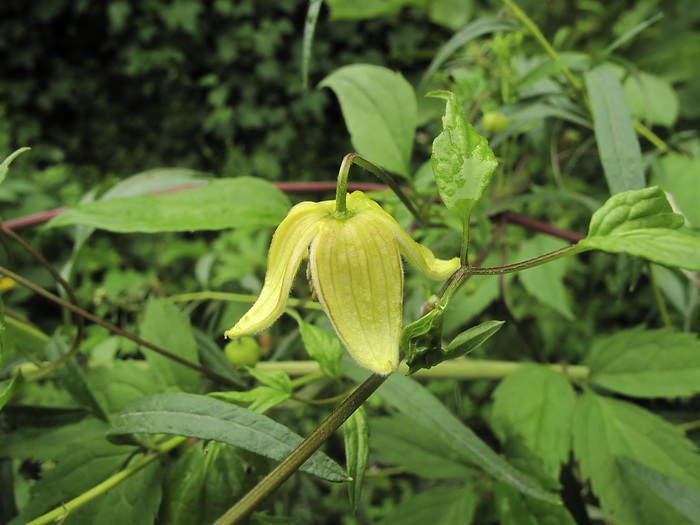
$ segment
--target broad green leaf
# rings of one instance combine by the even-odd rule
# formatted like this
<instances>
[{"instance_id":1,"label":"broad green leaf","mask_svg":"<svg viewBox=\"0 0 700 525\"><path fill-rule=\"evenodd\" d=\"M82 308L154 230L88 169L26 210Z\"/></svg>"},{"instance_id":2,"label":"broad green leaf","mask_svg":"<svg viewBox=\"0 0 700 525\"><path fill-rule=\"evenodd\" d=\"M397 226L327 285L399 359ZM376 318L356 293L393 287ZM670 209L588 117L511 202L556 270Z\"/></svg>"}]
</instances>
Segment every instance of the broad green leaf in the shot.
<instances>
[{"instance_id":1,"label":"broad green leaf","mask_svg":"<svg viewBox=\"0 0 700 525\"><path fill-rule=\"evenodd\" d=\"M700 392L700 341L694 334L675 332L669 329L647 330L638 328L620 331L613 335L595 342L585 362L590 368L589 381L610 391L633 397L679 397L691 396Z\"/></svg>"},{"instance_id":2,"label":"broad green leaf","mask_svg":"<svg viewBox=\"0 0 700 525\"><path fill-rule=\"evenodd\" d=\"M31 500L19 516L10 522L11 525L23 524L74 498L92 488L120 470L134 451L133 447L116 445L106 442L103 434L88 440L81 436L64 449L59 456L53 456L55 466L43 472L41 478L31 488Z\"/></svg>"},{"instance_id":3,"label":"broad green leaf","mask_svg":"<svg viewBox=\"0 0 700 525\"><path fill-rule=\"evenodd\" d=\"M289 210L289 202L286 196L266 181L249 177L238 177L229 179L213 180L205 186L176 192L154 195L142 195L81 204L57 216L47 224L47 228L76 224L82 224L115 232L146 232L217 230L231 228L273 227L279 224Z\"/></svg>"},{"instance_id":4,"label":"broad green leaf","mask_svg":"<svg viewBox=\"0 0 700 525\"><path fill-rule=\"evenodd\" d=\"M342 426L345 450L347 473L352 479L348 484L348 488L351 506L354 513L357 509L362 493L362 486L368 462L369 450L368 442L369 440L369 429L366 411L361 405L345 422Z\"/></svg>"},{"instance_id":5,"label":"broad green leaf","mask_svg":"<svg viewBox=\"0 0 700 525\"><path fill-rule=\"evenodd\" d=\"M408 177L410 172L409 166L413 145L417 115L417 105L413 89L403 76L383 67L364 64L357 64L340 68L324 79L318 86L331 88L338 98L351 139L353 146L358 153L372 162L389 171Z\"/></svg>"},{"instance_id":6,"label":"broad green leaf","mask_svg":"<svg viewBox=\"0 0 700 525\"><path fill-rule=\"evenodd\" d=\"M305 322L296 312L290 311L298 323L303 344L310 357L319 363L322 371L327 375L335 378L339 377L340 361L345 352L337 336L309 323Z\"/></svg>"},{"instance_id":7,"label":"broad green leaf","mask_svg":"<svg viewBox=\"0 0 700 525\"><path fill-rule=\"evenodd\" d=\"M431 488L418 494L412 495L396 506L388 516L379 523L383 525L423 525L432 523L437 524L451 524L470 525L473 520L475 511L479 501L479 497L473 488L468 485L453 487L448 486Z\"/></svg>"},{"instance_id":8,"label":"broad green leaf","mask_svg":"<svg viewBox=\"0 0 700 525\"><path fill-rule=\"evenodd\" d=\"M450 56L467 43L486 34L501 31L507 31L513 29L513 23L505 19L501 19L489 17L485 17L476 19L455 33L438 51L433 58L422 79L421 85L425 84Z\"/></svg>"},{"instance_id":9,"label":"broad green leaf","mask_svg":"<svg viewBox=\"0 0 700 525\"><path fill-rule=\"evenodd\" d=\"M571 308L571 301L563 281L566 274L568 259L560 259L519 272L517 276L527 292L541 302L551 307L571 322L574 317ZM517 253L518 260L528 260L564 247L566 243L550 236L536 235Z\"/></svg>"},{"instance_id":10,"label":"broad green leaf","mask_svg":"<svg viewBox=\"0 0 700 525\"><path fill-rule=\"evenodd\" d=\"M199 363L196 345L189 321L173 303L152 298L147 303L140 329L140 334L142 338L194 363ZM157 353L149 349L144 349L145 356L154 374L161 378L163 384L175 387L186 392L194 392L198 390L201 382L198 372Z\"/></svg>"},{"instance_id":11,"label":"broad green leaf","mask_svg":"<svg viewBox=\"0 0 700 525\"><path fill-rule=\"evenodd\" d=\"M78 404L83 405L90 409L97 417L106 421L108 417L103 407L96 397L85 375L77 363L74 356L57 369L56 373L59 378L64 389L69 392ZM67 344L59 335L55 335L46 346L46 352L47 356L50 360L54 361L60 358L69 351Z\"/></svg>"},{"instance_id":12,"label":"broad green leaf","mask_svg":"<svg viewBox=\"0 0 700 525\"><path fill-rule=\"evenodd\" d=\"M398 467L405 471L426 479L446 479L474 477L478 476L478 472L467 463L462 456L450 447L439 437L429 429L416 423L416 421L406 414L397 414L393 416L373 418L370 422L371 434L370 446L377 453L385 464Z\"/></svg>"},{"instance_id":13,"label":"broad green leaf","mask_svg":"<svg viewBox=\"0 0 700 525\"><path fill-rule=\"evenodd\" d=\"M167 434L194 437L201 439L220 441L277 460L283 460L303 439L284 426L260 414L205 396L182 393L165 393L146 397L132 403L114 419L109 435L114 437L130 433ZM330 481L347 481L347 476L340 466L321 452L316 452L300 469Z\"/></svg>"},{"instance_id":14,"label":"broad green leaf","mask_svg":"<svg viewBox=\"0 0 700 525\"><path fill-rule=\"evenodd\" d=\"M392 374L377 392L380 397L400 411L414 419L416 423L430 430L449 447L467 461L479 467L495 478L513 486L518 490L532 497L554 503L558 502L556 496L542 489L540 485L528 475L513 467L497 454L470 429L461 422L434 396L414 379L398 374ZM343 372L356 381L361 381L367 378L367 373L345 361L343 365Z\"/></svg>"},{"instance_id":15,"label":"broad green leaf","mask_svg":"<svg viewBox=\"0 0 700 525\"><path fill-rule=\"evenodd\" d=\"M6 381L0 382L0 411L12 398L16 391L17 392L24 382L24 377L19 370L12 378Z\"/></svg>"},{"instance_id":16,"label":"broad green leaf","mask_svg":"<svg viewBox=\"0 0 700 525\"><path fill-rule=\"evenodd\" d=\"M572 387L562 374L542 366L532 365L525 365L502 380L493 394L494 400L491 416L493 426L499 438L504 442L513 437L521 437L526 447L542 459L548 474L554 479L558 479L561 464L567 461L571 443L570 431L571 427L571 417L576 401L575 394Z\"/></svg>"},{"instance_id":17,"label":"broad green leaf","mask_svg":"<svg viewBox=\"0 0 700 525\"><path fill-rule=\"evenodd\" d=\"M191 525L196 523L211 524L234 503L243 496L255 478L248 473L250 466L231 446L214 441L206 443L200 441L186 450L176 461L167 474L164 486L163 502L159 521L172 525Z\"/></svg>"},{"instance_id":18,"label":"broad green leaf","mask_svg":"<svg viewBox=\"0 0 700 525\"><path fill-rule=\"evenodd\" d=\"M697 204L700 200L700 159L676 154L669 154L660 158L654 171L656 183L672 195L674 202L692 225L700 228L700 208Z\"/></svg>"},{"instance_id":19,"label":"broad green leaf","mask_svg":"<svg viewBox=\"0 0 700 525\"><path fill-rule=\"evenodd\" d=\"M667 476L649 468L629 458L622 456L615 459L624 481L631 484L641 484L646 487L653 496L659 498L688 519L695 525L700 524L700 491L691 488Z\"/></svg>"},{"instance_id":20,"label":"broad green leaf","mask_svg":"<svg viewBox=\"0 0 700 525\"><path fill-rule=\"evenodd\" d=\"M565 506L551 504L525 497L510 486L502 483L496 483L494 499L499 525L575 525L575 521Z\"/></svg>"},{"instance_id":21,"label":"broad green leaf","mask_svg":"<svg viewBox=\"0 0 700 525\"><path fill-rule=\"evenodd\" d=\"M4 181L8 173L10 164L20 155L25 152L32 149L28 147L24 147L15 151L6 158L0 164L0 184Z\"/></svg>"},{"instance_id":22,"label":"broad green leaf","mask_svg":"<svg viewBox=\"0 0 700 525\"><path fill-rule=\"evenodd\" d=\"M685 438L681 431L661 418L642 408L626 402L599 396L587 390L577 402L573 419L573 448L583 476L591 482L593 491L601 503L603 510L611 512L616 522L655 525L662 523L681 523L668 514L667 510L634 486L624 484L615 457L624 456L696 490L700 489L700 458L694 444Z\"/></svg>"},{"instance_id":23,"label":"broad green leaf","mask_svg":"<svg viewBox=\"0 0 700 525\"><path fill-rule=\"evenodd\" d=\"M586 73L586 84L591 103L595 135L599 153L605 175L611 194L640 189L645 187L644 167L639 143L635 132L629 107L621 84L615 72L608 66L602 65Z\"/></svg>"},{"instance_id":24,"label":"broad green leaf","mask_svg":"<svg viewBox=\"0 0 700 525\"><path fill-rule=\"evenodd\" d=\"M467 120L461 103L453 93L439 90L428 95L446 100L446 109L442 121L443 130L434 141L431 162L440 195L446 207L452 211L464 221L468 220L472 210L488 185L496 169L498 163L485 138L479 135Z\"/></svg>"},{"instance_id":25,"label":"broad green leaf","mask_svg":"<svg viewBox=\"0 0 700 525\"><path fill-rule=\"evenodd\" d=\"M102 525L151 525L155 522L162 496L162 465L158 462L154 462L125 479L105 493L98 496L77 509L69 513L63 523L67 525L83 525L89 523L98 523ZM136 460L141 458L137 455Z\"/></svg>"},{"instance_id":26,"label":"broad green leaf","mask_svg":"<svg viewBox=\"0 0 700 525\"><path fill-rule=\"evenodd\" d=\"M678 96L669 82L659 77L644 72L628 75L624 83L624 91L633 117L652 125L661 125L671 128L675 123L679 114L680 105Z\"/></svg>"},{"instance_id":27,"label":"broad green leaf","mask_svg":"<svg viewBox=\"0 0 700 525\"><path fill-rule=\"evenodd\" d=\"M612 196L591 218L588 237L578 242L578 247L584 250L597 249L614 253L625 253L646 258L652 261L669 266L700 270L700 239L677 229L683 225L684 217L674 212L660 187L651 187L640 190L632 190Z\"/></svg>"}]
</instances>

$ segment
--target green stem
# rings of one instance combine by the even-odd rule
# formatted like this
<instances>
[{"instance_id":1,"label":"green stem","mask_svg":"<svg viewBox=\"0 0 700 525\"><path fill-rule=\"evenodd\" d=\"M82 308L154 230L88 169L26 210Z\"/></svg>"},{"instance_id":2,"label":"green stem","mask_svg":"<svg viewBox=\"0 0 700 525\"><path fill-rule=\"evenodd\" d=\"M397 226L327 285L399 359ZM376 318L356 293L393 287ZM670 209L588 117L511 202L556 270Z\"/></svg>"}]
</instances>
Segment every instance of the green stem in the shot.
<instances>
[{"instance_id":1,"label":"green stem","mask_svg":"<svg viewBox=\"0 0 700 525\"><path fill-rule=\"evenodd\" d=\"M216 521L213 525L228 525L240 523L245 519L292 475L296 472L299 468L370 396L389 377L373 374L366 380L340 405L332 412L326 420L287 457L240 500Z\"/></svg>"},{"instance_id":2,"label":"green stem","mask_svg":"<svg viewBox=\"0 0 700 525\"><path fill-rule=\"evenodd\" d=\"M651 285L656 303L664 326L668 328L672 328L672 324L668 310L664 299L659 288L657 280L654 273L653 269L650 264L648 267Z\"/></svg>"},{"instance_id":3,"label":"green stem","mask_svg":"<svg viewBox=\"0 0 700 525\"><path fill-rule=\"evenodd\" d=\"M671 151L671 147L650 129L646 126L637 120L634 120L633 124L635 129L638 134L644 137L656 147L660 151L664 153Z\"/></svg>"},{"instance_id":4,"label":"green stem","mask_svg":"<svg viewBox=\"0 0 700 525\"><path fill-rule=\"evenodd\" d=\"M583 93L583 87L580 82L562 60L558 53L548 41L534 22L519 7L513 0L502 0L520 21L531 33L540 44L545 51L560 67L563 73L573 88L577 91Z\"/></svg>"},{"instance_id":5,"label":"green stem","mask_svg":"<svg viewBox=\"0 0 700 525\"><path fill-rule=\"evenodd\" d=\"M462 227L463 231L461 247L460 252L460 262L462 267L465 268L469 265L468 259L468 255L470 234L470 213L465 218Z\"/></svg>"},{"instance_id":6,"label":"green stem","mask_svg":"<svg viewBox=\"0 0 700 525\"><path fill-rule=\"evenodd\" d=\"M356 153L349 153L344 157L339 170L336 192L336 215L343 215L347 213L346 200L348 178L351 165L355 164L372 173L388 186L397 196L419 223L424 224L425 220L413 203L402 189L386 171Z\"/></svg>"},{"instance_id":7,"label":"green stem","mask_svg":"<svg viewBox=\"0 0 700 525\"><path fill-rule=\"evenodd\" d=\"M146 455L135 464L124 469L96 486L70 501L28 523L27 525L45 525L63 518L69 513L108 491L158 458L159 456L168 452L185 442L189 438L177 436L171 439L162 444L154 451Z\"/></svg>"},{"instance_id":8,"label":"green stem","mask_svg":"<svg viewBox=\"0 0 700 525\"><path fill-rule=\"evenodd\" d=\"M585 251L585 249L577 245L571 245L550 253L517 263L497 267L485 268L474 267L470 266L464 269L465 275L497 275L516 272L531 268L571 255Z\"/></svg>"},{"instance_id":9,"label":"green stem","mask_svg":"<svg viewBox=\"0 0 700 525\"><path fill-rule=\"evenodd\" d=\"M253 303L257 300L258 295L243 294L209 291L197 292L178 294L167 297L167 300L174 302L187 302L203 300L216 300L247 303ZM288 298L286 305L290 307L295 307L318 310L322 309L321 304L307 299Z\"/></svg>"}]
</instances>

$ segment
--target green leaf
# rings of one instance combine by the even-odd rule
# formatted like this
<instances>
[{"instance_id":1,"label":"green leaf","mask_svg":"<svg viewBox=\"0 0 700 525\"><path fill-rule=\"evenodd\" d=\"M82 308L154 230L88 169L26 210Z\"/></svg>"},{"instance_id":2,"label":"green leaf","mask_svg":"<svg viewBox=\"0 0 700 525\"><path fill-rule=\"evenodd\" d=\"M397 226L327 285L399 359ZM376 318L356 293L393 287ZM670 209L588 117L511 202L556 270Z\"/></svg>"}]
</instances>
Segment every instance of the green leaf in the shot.
<instances>
[{"instance_id":1,"label":"green leaf","mask_svg":"<svg viewBox=\"0 0 700 525\"><path fill-rule=\"evenodd\" d=\"M69 525L81 525L89 523L100 523L100 525L121 525L125 523L136 525L151 525L155 522L162 496L162 464L154 462L125 479L105 493L98 496L83 506L69 513L67 517L62 523Z\"/></svg>"},{"instance_id":2,"label":"green leaf","mask_svg":"<svg viewBox=\"0 0 700 525\"><path fill-rule=\"evenodd\" d=\"M485 138L479 135L467 120L461 103L453 93L438 90L427 95L446 100L446 110L442 120L443 130L434 141L431 162L440 195L446 207L466 221L491 180L498 163Z\"/></svg>"},{"instance_id":3,"label":"green leaf","mask_svg":"<svg viewBox=\"0 0 700 525\"><path fill-rule=\"evenodd\" d=\"M290 310L290 312L296 320L299 326L303 344L306 349L309 356L317 362L324 374L334 378L339 377L340 361L345 352L337 336L309 323L305 322L295 311Z\"/></svg>"},{"instance_id":4,"label":"green leaf","mask_svg":"<svg viewBox=\"0 0 700 525\"><path fill-rule=\"evenodd\" d=\"M503 325L505 321L497 321L493 320L481 323L463 332L453 339L444 350L446 357L450 359L463 356L470 353L481 345L498 331Z\"/></svg>"},{"instance_id":5,"label":"green leaf","mask_svg":"<svg viewBox=\"0 0 700 525\"><path fill-rule=\"evenodd\" d=\"M408 177L410 172L409 163L412 151L417 117L417 105L413 89L403 76L388 69L373 65L357 64L340 68L320 82L319 87L328 87L334 91L339 100L346 124L351 136L352 145L358 153L372 162L389 171Z\"/></svg>"},{"instance_id":6,"label":"green leaf","mask_svg":"<svg viewBox=\"0 0 700 525\"><path fill-rule=\"evenodd\" d=\"M277 460L283 460L303 439L284 426L263 415L205 396L182 393L165 393L146 397L132 403L114 419L108 435L114 437L130 433L167 434L194 437L201 439L220 441ZM321 452L316 452L300 469L330 481L347 481L347 476L340 466Z\"/></svg>"},{"instance_id":7,"label":"green leaf","mask_svg":"<svg viewBox=\"0 0 700 525\"><path fill-rule=\"evenodd\" d=\"M348 484L348 488L352 511L355 512L358 507L362 492L362 486L368 462L369 450L368 442L369 440L369 429L366 411L361 405L342 426L347 467L347 472L352 479Z\"/></svg>"},{"instance_id":8,"label":"green leaf","mask_svg":"<svg viewBox=\"0 0 700 525\"><path fill-rule=\"evenodd\" d=\"M24 147L15 151L6 158L0 165L0 184L4 181L8 173L10 164L20 155L25 152L32 149L28 147Z\"/></svg>"},{"instance_id":9,"label":"green leaf","mask_svg":"<svg viewBox=\"0 0 700 525\"><path fill-rule=\"evenodd\" d=\"M245 391L214 392L207 395L211 397L228 402L241 402L250 403L247 409L259 413L263 413L275 406L289 399L292 395L292 386L290 378L285 372L278 370L263 370L249 367L248 371L252 375L261 383L268 386L261 386Z\"/></svg>"},{"instance_id":10,"label":"green leaf","mask_svg":"<svg viewBox=\"0 0 700 525\"><path fill-rule=\"evenodd\" d=\"M25 382L24 377L21 373L21 371L19 371L10 379L0 383L0 410L11 400L13 396Z\"/></svg>"},{"instance_id":11,"label":"green leaf","mask_svg":"<svg viewBox=\"0 0 700 525\"><path fill-rule=\"evenodd\" d=\"M306 89L308 85L308 76L309 66L311 59L311 49L320 10L323 0L310 0L307 11L304 28L302 47L302 67L301 72L302 82L302 86Z\"/></svg>"},{"instance_id":12,"label":"green leaf","mask_svg":"<svg viewBox=\"0 0 700 525\"><path fill-rule=\"evenodd\" d=\"M476 508L479 501L479 497L470 485L454 487L437 487L426 490L418 494L412 495L396 506L388 516L379 523L382 525L423 525L427 523L468 525L472 523Z\"/></svg>"},{"instance_id":13,"label":"green leaf","mask_svg":"<svg viewBox=\"0 0 700 525\"><path fill-rule=\"evenodd\" d=\"M555 505L524 497L512 487L501 483L496 483L494 499L499 525L538 525L542 524L557 525L575 525L575 521L567 509L561 505Z\"/></svg>"},{"instance_id":14,"label":"green leaf","mask_svg":"<svg viewBox=\"0 0 700 525\"><path fill-rule=\"evenodd\" d=\"M238 177L233 179L213 180L205 186L177 192L154 195L143 195L91 202L79 205L57 216L47 224L46 229L78 223L114 232L146 232L217 230L231 228L275 227L285 217L290 207L288 198L267 181L248 177Z\"/></svg>"},{"instance_id":15,"label":"green leaf","mask_svg":"<svg viewBox=\"0 0 700 525\"><path fill-rule=\"evenodd\" d=\"M590 99L596 139L600 157L611 194L645 188L644 168L640 146L637 138L629 108L622 86L615 73L609 66L602 65L586 73L586 85Z\"/></svg>"},{"instance_id":16,"label":"green leaf","mask_svg":"<svg viewBox=\"0 0 700 525\"><path fill-rule=\"evenodd\" d=\"M615 459L617 466L622 474L623 481L632 484L638 483L648 488L652 495L662 500L696 525L700 524L700 491L695 490L669 477L647 467L629 458L622 456Z\"/></svg>"},{"instance_id":17,"label":"green leaf","mask_svg":"<svg viewBox=\"0 0 700 525\"><path fill-rule=\"evenodd\" d=\"M435 364L429 364L435 356L440 363L439 356L442 350L441 346L444 308L437 305L435 308L417 320L407 325L401 331L400 346L406 354L410 374L424 367L429 368Z\"/></svg>"},{"instance_id":18,"label":"green leaf","mask_svg":"<svg viewBox=\"0 0 700 525\"><path fill-rule=\"evenodd\" d=\"M140 334L142 338L194 363L199 363L196 345L189 321L178 308L171 302L150 298L146 305L144 315L140 327ZM201 382L198 372L148 349L144 349L145 356L154 374L161 378L164 385L176 387L181 390L189 392L194 392L198 390Z\"/></svg>"},{"instance_id":19,"label":"green leaf","mask_svg":"<svg viewBox=\"0 0 700 525\"><path fill-rule=\"evenodd\" d=\"M512 30L514 26L512 22L506 19L501 19L489 17L484 17L476 20L470 23L455 33L438 51L433 58L421 81L421 85L424 85L449 57L459 49L469 42L486 34L495 32Z\"/></svg>"},{"instance_id":20,"label":"green leaf","mask_svg":"<svg viewBox=\"0 0 700 525\"><path fill-rule=\"evenodd\" d=\"M651 187L640 190L627 191L613 196L598 210L593 214L589 228L589 236L578 243L578 247L584 250L597 249L614 253L625 253L646 258L652 261L669 266L700 270L700 238L675 230L683 225L684 219L682 215L674 213L663 191L658 187Z\"/></svg>"},{"instance_id":21,"label":"green leaf","mask_svg":"<svg viewBox=\"0 0 700 525\"><path fill-rule=\"evenodd\" d=\"M396 466L407 472L426 479L444 479L477 477L479 473L464 460L463 456L455 451L450 447L431 430L419 424L409 416L404 414L397 414L393 416L373 418L370 425L372 434L370 443L371 447L380 457L382 463L392 466Z\"/></svg>"},{"instance_id":22,"label":"green leaf","mask_svg":"<svg viewBox=\"0 0 700 525\"><path fill-rule=\"evenodd\" d=\"M601 397L587 390L577 402L573 420L573 448L583 476L588 479L604 510L612 513L616 522L641 524L678 523L665 507L660 507L658 503L634 486L622 483L621 472L614 458L624 456L696 490L700 487L700 458L693 443L686 439L680 430L647 410L623 401Z\"/></svg>"},{"instance_id":23,"label":"green leaf","mask_svg":"<svg viewBox=\"0 0 700 525\"><path fill-rule=\"evenodd\" d=\"M675 203L691 224L696 227L700 227L700 207L696 205L700 200L700 163L700 159L674 154L669 154L660 158L658 162L658 169L654 170L655 180L663 189L671 194Z\"/></svg>"},{"instance_id":24,"label":"green leaf","mask_svg":"<svg viewBox=\"0 0 700 525\"><path fill-rule=\"evenodd\" d=\"M231 446L214 441L207 443L201 441L187 449L169 470L164 485L163 504L161 508L160 522L172 525L190 525L196 523L212 523L234 503L244 495L254 479L249 473L250 466Z\"/></svg>"},{"instance_id":25,"label":"green leaf","mask_svg":"<svg viewBox=\"0 0 700 525\"><path fill-rule=\"evenodd\" d=\"M419 5L423 3L422 0L326 0L331 12L332 19L337 20L350 20L374 18L396 14L402 8L407 5Z\"/></svg>"},{"instance_id":26,"label":"green leaf","mask_svg":"<svg viewBox=\"0 0 700 525\"><path fill-rule=\"evenodd\" d=\"M572 321L574 317L571 307L571 301L563 281L566 273L568 263L568 259L559 259L546 264L518 272L517 276L527 292L542 303L548 305L563 316L566 320ZM526 260L563 248L567 244L550 236L542 235L535 235L518 253L518 260Z\"/></svg>"},{"instance_id":27,"label":"green leaf","mask_svg":"<svg viewBox=\"0 0 700 525\"><path fill-rule=\"evenodd\" d=\"M680 104L678 96L669 82L659 77L644 72L640 72L627 77L624 83L624 92L630 107L632 116L651 125L661 125L671 128L675 123L679 114Z\"/></svg>"},{"instance_id":28,"label":"green leaf","mask_svg":"<svg viewBox=\"0 0 700 525\"><path fill-rule=\"evenodd\" d=\"M590 368L590 382L613 392L635 397L668 397L691 396L700 392L700 341L694 334L675 332L669 329L647 330L638 328L620 331L613 335L595 342L585 362Z\"/></svg>"},{"instance_id":29,"label":"green leaf","mask_svg":"<svg viewBox=\"0 0 700 525\"><path fill-rule=\"evenodd\" d=\"M479 467L496 479L511 485L520 491L532 497L554 503L558 502L557 497L546 491L528 475L513 467L497 454L472 431L459 420L434 396L417 382L410 378L393 373L376 393L395 408L411 417L418 424L431 431L449 447L467 461ZM346 361L343 364L343 372L358 382L367 378L366 372Z\"/></svg>"},{"instance_id":30,"label":"green leaf","mask_svg":"<svg viewBox=\"0 0 700 525\"><path fill-rule=\"evenodd\" d=\"M498 386L493 394L494 401L491 416L493 427L502 442L517 436L522 438L526 447L541 458L549 475L554 479L558 479L561 464L567 461L570 448L571 415L576 401L575 394L571 386L562 374L541 366L526 364L505 378Z\"/></svg>"}]
</instances>

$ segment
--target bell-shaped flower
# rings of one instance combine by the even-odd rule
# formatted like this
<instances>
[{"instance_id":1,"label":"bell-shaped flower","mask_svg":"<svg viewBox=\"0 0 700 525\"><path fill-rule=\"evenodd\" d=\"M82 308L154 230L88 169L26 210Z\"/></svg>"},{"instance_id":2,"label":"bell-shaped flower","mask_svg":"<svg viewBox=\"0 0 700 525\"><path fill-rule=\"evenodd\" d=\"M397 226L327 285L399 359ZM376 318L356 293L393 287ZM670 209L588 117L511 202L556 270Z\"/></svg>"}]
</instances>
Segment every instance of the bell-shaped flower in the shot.
<instances>
[{"instance_id":1,"label":"bell-shaped flower","mask_svg":"<svg viewBox=\"0 0 700 525\"><path fill-rule=\"evenodd\" d=\"M431 278L438 280L448 277L459 267L459 259L438 260L428 248L417 243L399 226L395 219L362 192L357 191L347 196L347 212L341 215L335 214L335 201L303 202L293 207L274 233L268 256L268 269L260 296L248 312L224 335L233 338L261 331L271 325L283 312L297 271L308 250L311 285L340 339L358 363L378 374L389 374L397 368L399 356L399 342L402 323L403 273L400 253L412 265Z\"/></svg>"}]
</instances>

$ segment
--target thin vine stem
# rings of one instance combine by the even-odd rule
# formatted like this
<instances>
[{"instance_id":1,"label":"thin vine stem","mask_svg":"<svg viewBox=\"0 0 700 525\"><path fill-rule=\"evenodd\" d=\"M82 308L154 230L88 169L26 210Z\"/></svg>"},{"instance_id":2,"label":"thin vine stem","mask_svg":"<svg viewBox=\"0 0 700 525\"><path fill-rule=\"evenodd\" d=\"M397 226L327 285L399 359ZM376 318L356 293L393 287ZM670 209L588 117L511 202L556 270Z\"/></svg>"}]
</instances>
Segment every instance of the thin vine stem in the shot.
<instances>
[{"instance_id":1,"label":"thin vine stem","mask_svg":"<svg viewBox=\"0 0 700 525\"><path fill-rule=\"evenodd\" d=\"M388 376L373 374L361 384L330 414L326 420L274 469L213 524L216 525L231 525L241 523L263 502L299 469L299 468L370 396L381 386Z\"/></svg>"},{"instance_id":2,"label":"thin vine stem","mask_svg":"<svg viewBox=\"0 0 700 525\"><path fill-rule=\"evenodd\" d=\"M1 266L0 267L0 274L10 278L23 286L53 302L74 312L86 319L99 325L120 336L130 340L171 360L189 368L193 369L222 384L237 388L241 385L229 378L209 369L181 357L159 346L122 329L121 328L90 313L80 307L69 302L13 272Z\"/></svg>"},{"instance_id":3,"label":"thin vine stem","mask_svg":"<svg viewBox=\"0 0 700 525\"><path fill-rule=\"evenodd\" d=\"M461 271L468 275L498 275L520 271L538 266L564 257L582 252L584 249L577 245L571 245L555 251L524 261L512 264L502 266L486 268L469 266L469 267L459 270L458 273Z\"/></svg>"}]
</instances>

